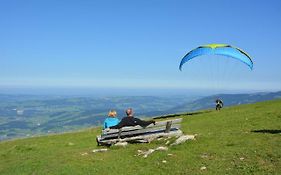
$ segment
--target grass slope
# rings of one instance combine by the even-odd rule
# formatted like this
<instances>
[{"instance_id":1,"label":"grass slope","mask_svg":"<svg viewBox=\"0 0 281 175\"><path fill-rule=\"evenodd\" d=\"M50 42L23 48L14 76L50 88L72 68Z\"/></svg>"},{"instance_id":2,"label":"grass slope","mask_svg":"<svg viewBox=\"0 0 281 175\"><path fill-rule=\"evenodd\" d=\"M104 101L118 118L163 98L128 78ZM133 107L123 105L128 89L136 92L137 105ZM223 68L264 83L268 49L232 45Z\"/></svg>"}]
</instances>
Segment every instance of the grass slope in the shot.
<instances>
[{"instance_id":1,"label":"grass slope","mask_svg":"<svg viewBox=\"0 0 281 175\"><path fill-rule=\"evenodd\" d=\"M154 174L281 174L281 100L276 100L247 105L244 105L226 108L219 112L214 111L206 113L201 113L191 116L183 116L182 131L187 134L198 134L197 140L178 145L173 147L169 147L169 151L156 152L145 158L136 156L138 148L142 150L164 145L165 141L157 141L150 144L132 144L124 148L111 147L108 152L100 153L90 153L93 149L97 148L95 140L95 136L100 133L100 128L94 128L80 132L55 135L9 141L0 142L0 174L76 174ZM199 170L205 165L206 170ZM85 152L89 153L86 155L80 155ZM168 163L161 163L164 159Z\"/></svg>"}]
</instances>

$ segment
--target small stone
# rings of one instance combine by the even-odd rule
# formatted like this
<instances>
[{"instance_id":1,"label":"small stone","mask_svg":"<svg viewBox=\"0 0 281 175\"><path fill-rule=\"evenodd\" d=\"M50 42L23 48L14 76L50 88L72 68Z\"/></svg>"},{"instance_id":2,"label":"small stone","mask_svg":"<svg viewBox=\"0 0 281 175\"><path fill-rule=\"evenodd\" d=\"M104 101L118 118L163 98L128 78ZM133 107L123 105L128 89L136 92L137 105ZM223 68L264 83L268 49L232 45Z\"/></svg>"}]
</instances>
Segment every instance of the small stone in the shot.
<instances>
[{"instance_id":1,"label":"small stone","mask_svg":"<svg viewBox=\"0 0 281 175\"><path fill-rule=\"evenodd\" d=\"M172 145L176 145L186 142L188 140L194 140L195 139L195 135L182 135L184 136L180 136Z\"/></svg>"},{"instance_id":2,"label":"small stone","mask_svg":"<svg viewBox=\"0 0 281 175\"><path fill-rule=\"evenodd\" d=\"M205 153L201 155L201 158L208 158L208 154L206 153Z\"/></svg>"},{"instance_id":3,"label":"small stone","mask_svg":"<svg viewBox=\"0 0 281 175\"><path fill-rule=\"evenodd\" d=\"M125 147L129 144L126 142L119 142L114 145L115 146L120 146Z\"/></svg>"},{"instance_id":4,"label":"small stone","mask_svg":"<svg viewBox=\"0 0 281 175\"><path fill-rule=\"evenodd\" d=\"M73 146L75 144L71 142L68 143L69 146Z\"/></svg>"},{"instance_id":5,"label":"small stone","mask_svg":"<svg viewBox=\"0 0 281 175\"><path fill-rule=\"evenodd\" d=\"M160 146L158 148L154 149L150 149L146 151L141 150L137 150L138 154L138 156L144 155L142 156L145 158L149 156L147 155L149 155L156 151L167 151L168 149L168 147Z\"/></svg>"},{"instance_id":6,"label":"small stone","mask_svg":"<svg viewBox=\"0 0 281 175\"><path fill-rule=\"evenodd\" d=\"M204 166L200 168L200 170L204 170L208 169Z\"/></svg>"},{"instance_id":7,"label":"small stone","mask_svg":"<svg viewBox=\"0 0 281 175\"><path fill-rule=\"evenodd\" d=\"M95 149L91 152L95 153L98 152L105 152L109 150L107 149Z\"/></svg>"},{"instance_id":8,"label":"small stone","mask_svg":"<svg viewBox=\"0 0 281 175\"><path fill-rule=\"evenodd\" d=\"M165 141L171 139L171 137L168 137L164 139Z\"/></svg>"},{"instance_id":9,"label":"small stone","mask_svg":"<svg viewBox=\"0 0 281 175\"><path fill-rule=\"evenodd\" d=\"M156 150L163 151L167 151L168 149L168 147L165 147L161 146L155 149Z\"/></svg>"},{"instance_id":10,"label":"small stone","mask_svg":"<svg viewBox=\"0 0 281 175\"><path fill-rule=\"evenodd\" d=\"M85 153L81 153L82 156L88 155L88 153L86 151Z\"/></svg>"}]
</instances>

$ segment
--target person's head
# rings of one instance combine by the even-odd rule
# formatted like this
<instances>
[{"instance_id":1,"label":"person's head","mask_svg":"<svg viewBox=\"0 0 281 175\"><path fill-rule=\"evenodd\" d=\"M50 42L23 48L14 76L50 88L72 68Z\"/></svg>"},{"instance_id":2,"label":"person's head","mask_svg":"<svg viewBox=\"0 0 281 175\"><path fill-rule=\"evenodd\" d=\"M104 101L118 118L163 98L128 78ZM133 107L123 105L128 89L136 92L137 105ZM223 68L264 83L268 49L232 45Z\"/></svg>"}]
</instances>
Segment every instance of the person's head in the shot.
<instances>
[{"instance_id":1,"label":"person's head","mask_svg":"<svg viewBox=\"0 0 281 175\"><path fill-rule=\"evenodd\" d=\"M110 110L108 114L109 117L116 117L117 113L115 110Z\"/></svg>"},{"instance_id":2,"label":"person's head","mask_svg":"<svg viewBox=\"0 0 281 175\"><path fill-rule=\"evenodd\" d=\"M132 108L128 108L126 111L126 115L129 117L132 117L133 115L133 109Z\"/></svg>"}]
</instances>

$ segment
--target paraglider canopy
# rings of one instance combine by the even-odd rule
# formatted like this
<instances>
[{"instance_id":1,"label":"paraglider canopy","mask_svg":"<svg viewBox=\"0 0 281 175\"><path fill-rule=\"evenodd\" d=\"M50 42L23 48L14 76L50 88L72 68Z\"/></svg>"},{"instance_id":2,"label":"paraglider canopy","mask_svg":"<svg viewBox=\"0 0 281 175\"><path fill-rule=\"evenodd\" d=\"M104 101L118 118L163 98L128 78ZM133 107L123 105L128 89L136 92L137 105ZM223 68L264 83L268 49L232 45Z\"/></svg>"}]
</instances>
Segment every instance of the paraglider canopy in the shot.
<instances>
[{"instance_id":1,"label":"paraglider canopy","mask_svg":"<svg viewBox=\"0 0 281 175\"><path fill-rule=\"evenodd\" d=\"M236 59L247 65L252 71L253 67L253 62L251 58L247 53L240 49L236 47L230 46L232 45L222 44L210 44L206 45L200 46L194 49L189 52L182 58L179 68L181 71L182 69L183 64L196 57L203 55L220 55Z\"/></svg>"}]
</instances>

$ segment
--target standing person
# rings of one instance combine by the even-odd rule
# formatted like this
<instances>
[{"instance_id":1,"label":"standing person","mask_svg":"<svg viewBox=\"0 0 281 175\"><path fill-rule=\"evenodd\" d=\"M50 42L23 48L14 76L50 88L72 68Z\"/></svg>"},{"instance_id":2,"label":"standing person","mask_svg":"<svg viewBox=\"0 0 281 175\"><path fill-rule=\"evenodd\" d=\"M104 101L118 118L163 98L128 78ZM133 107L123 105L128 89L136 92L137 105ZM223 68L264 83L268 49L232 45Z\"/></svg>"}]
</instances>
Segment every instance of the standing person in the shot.
<instances>
[{"instance_id":1,"label":"standing person","mask_svg":"<svg viewBox=\"0 0 281 175\"><path fill-rule=\"evenodd\" d=\"M105 120L104 122L103 129L109 128L109 127L117 125L120 121L117 117L116 119L117 113L115 110L110 110L108 114L108 116Z\"/></svg>"},{"instance_id":2,"label":"standing person","mask_svg":"<svg viewBox=\"0 0 281 175\"><path fill-rule=\"evenodd\" d=\"M111 128L109 129L119 129L126 126L134 126L139 125L143 127L145 127L153 123L155 126L155 121L153 120L147 121L141 120L137 118L134 117L133 110L132 108L128 108L126 111L126 115L128 115L122 119L117 125L109 127Z\"/></svg>"},{"instance_id":3,"label":"standing person","mask_svg":"<svg viewBox=\"0 0 281 175\"><path fill-rule=\"evenodd\" d=\"M223 101L219 99L218 99L214 102L216 102L216 109L217 111L221 109L223 106Z\"/></svg>"}]
</instances>

